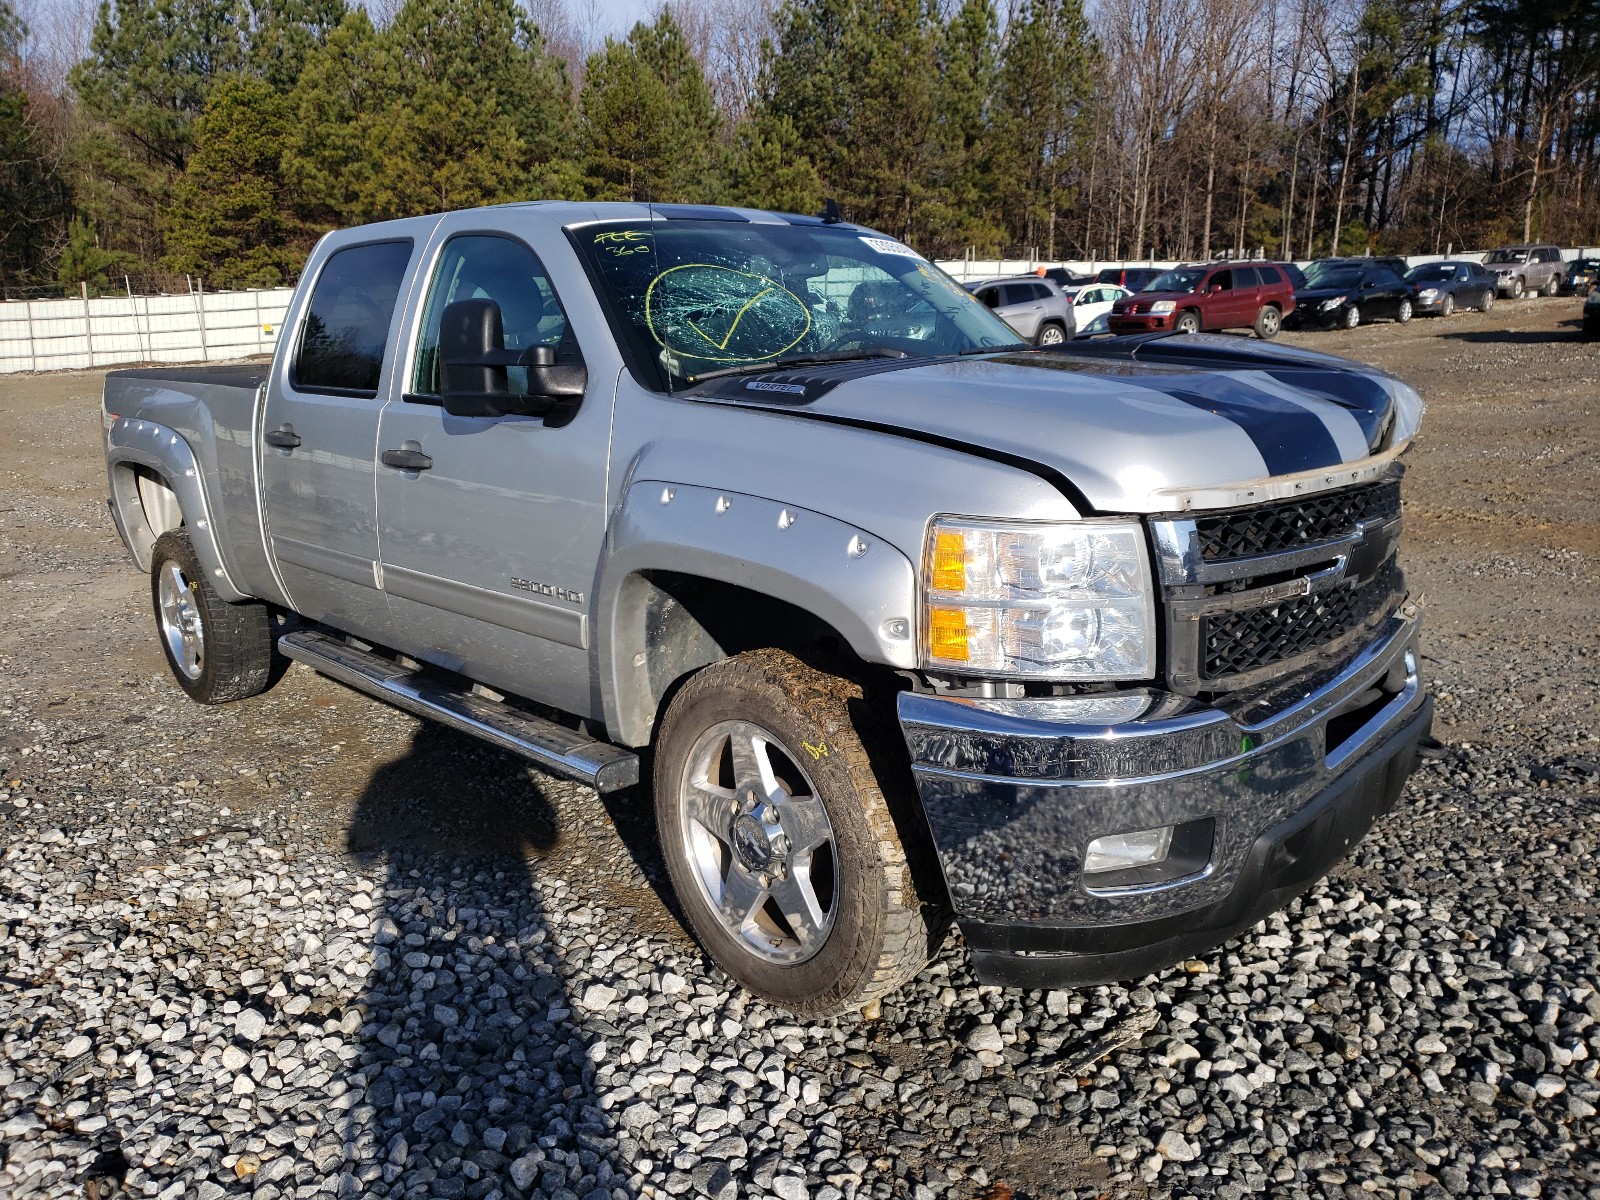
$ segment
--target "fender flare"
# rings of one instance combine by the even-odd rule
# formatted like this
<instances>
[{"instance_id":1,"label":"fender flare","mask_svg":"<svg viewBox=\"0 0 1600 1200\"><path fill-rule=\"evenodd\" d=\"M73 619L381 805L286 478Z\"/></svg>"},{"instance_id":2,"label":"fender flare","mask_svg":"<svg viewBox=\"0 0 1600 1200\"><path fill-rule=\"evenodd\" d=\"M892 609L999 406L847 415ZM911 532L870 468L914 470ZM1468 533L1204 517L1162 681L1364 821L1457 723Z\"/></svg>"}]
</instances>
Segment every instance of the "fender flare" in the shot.
<instances>
[{"instance_id":1,"label":"fender flare","mask_svg":"<svg viewBox=\"0 0 1600 1200\"><path fill-rule=\"evenodd\" d=\"M155 538L145 520L134 471L117 469L124 464L141 466L157 474L177 498L191 542L213 588L226 601L239 602L253 598L239 589L229 572L215 534L215 525L197 458L185 438L167 426L142 419L119 417L107 433L107 460L114 520L138 567L148 572Z\"/></svg>"},{"instance_id":2,"label":"fender flare","mask_svg":"<svg viewBox=\"0 0 1600 1200\"><path fill-rule=\"evenodd\" d=\"M859 528L808 509L749 494L657 480L635 480L613 514L595 605L601 698L607 726L625 745L647 744L661 698L675 680L674 655L658 644L661 634L650 599L660 595L645 574L654 571L693 576L736 586L799 608L832 628L862 660L906 669L917 666L917 571L900 549ZM703 656L718 657L721 648L705 644L684 652Z\"/></svg>"}]
</instances>

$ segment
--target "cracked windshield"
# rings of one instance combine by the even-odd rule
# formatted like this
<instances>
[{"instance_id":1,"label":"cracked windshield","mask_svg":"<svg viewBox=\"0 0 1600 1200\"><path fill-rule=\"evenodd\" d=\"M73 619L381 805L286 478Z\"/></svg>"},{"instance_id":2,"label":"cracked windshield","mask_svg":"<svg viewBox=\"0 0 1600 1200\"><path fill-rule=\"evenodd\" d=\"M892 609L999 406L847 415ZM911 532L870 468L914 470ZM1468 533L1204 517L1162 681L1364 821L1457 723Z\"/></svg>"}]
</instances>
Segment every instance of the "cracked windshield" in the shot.
<instances>
[{"instance_id":1,"label":"cracked windshield","mask_svg":"<svg viewBox=\"0 0 1600 1200\"><path fill-rule=\"evenodd\" d=\"M1017 335L949 277L900 242L851 229L712 221L672 221L583 227L573 235L591 261L621 323L620 332L656 388L682 387L716 372L743 372L819 358L931 357L1017 344Z\"/></svg>"}]
</instances>

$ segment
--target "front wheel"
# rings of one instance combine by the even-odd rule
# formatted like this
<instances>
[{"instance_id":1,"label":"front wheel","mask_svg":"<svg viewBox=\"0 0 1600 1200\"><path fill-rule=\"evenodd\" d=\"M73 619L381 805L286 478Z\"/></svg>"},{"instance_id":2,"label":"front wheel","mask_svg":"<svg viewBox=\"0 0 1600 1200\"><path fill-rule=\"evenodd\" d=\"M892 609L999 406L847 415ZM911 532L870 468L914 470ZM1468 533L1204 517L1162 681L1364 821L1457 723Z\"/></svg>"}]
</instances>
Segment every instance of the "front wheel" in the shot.
<instances>
[{"instance_id":1,"label":"front wheel","mask_svg":"<svg viewBox=\"0 0 1600 1200\"><path fill-rule=\"evenodd\" d=\"M1446 294L1441 301L1439 311L1441 316L1445 318L1452 316L1455 308L1455 302L1452 294Z\"/></svg>"},{"instance_id":2,"label":"front wheel","mask_svg":"<svg viewBox=\"0 0 1600 1200\"><path fill-rule=\"evenodd\" d=\"M162 534L152 553L151 593L163 651L176 681L191 698L199 703L218 704L246 698L263 692L272 680L273 644L271 621L266 605L258 602L228 603L211 587L187 534L181 529Z\"/></svg>"},{"instance_id":3,"label":"front wheel","mask_svg":"<svg viewBox=\"0 0 1600 1200\"><path fill-rule=\"evenodd\" d=\"M1037 335L1036 344L1041 346L1062 344L1066 340L1064 328L1057 322L1047 322L1041 325Z\"/></svg>"},{"instance_id":4,"label":"front wheel","mask_svg":"<svg viewBox=\"0 0 1600 1200\"><path fill-rule=\"evenodd\" d=\"M1397 322L1403 324L1409 322L1413 314L1413 306L1412 301L1408 298L1402 298L1397 309L1396 316Z\"/></svg>"},{"instance_id":5,"label":"front wheel","mask_svg":"<svg viewBox=\"0 0 1600 1200\"><path fill-rule=\"evenodd\" d=\"M1522 278L1518 277L1513 279L1510 288L1510 296L1514 299L1519 299L1523 297L1525 290L1525 283Z\"/></svg>"},{"instance_id":6,"label":"front wheel","mask_svg":"<svg viewBox=\"0 0 1600 1200\"><path fill-rule=\"evenodd\" d=\"M1361 313L1358 305L1352 304L1347 307L1343 316L1343 326L1347 329L1355 329L1361 324Z\"/></svg>"},{"instance_id":7,"label":"front wheel","mask_svg":"<svg viewBox=\"0 0 1600 1200\"><path fill-rule=\"evenodd\" d=\"M1256 335L1261 339L1266 340L1274 339L1278 334L1281 327L1281 314L1277 306L1267 305L1260 309L1254 326Z\"/></svg>"},{"instance_id":8,"label":"front wheel","mask_svg":"<svg viewBox=\"0 0 1600 1200\"><path fill-rule=\"evenodd\" d=\"M859 685L804 664L785 652L766 648L705 667L674 696L659 730L654 774L655 808L664 859L690 929L705 951L729 976L755 994L799 1014L820 1015L859 1009L910 980L926 963L943 920L914 877L913 860L933 855L925 829L916 825L898 732L874 722Z\"/></svg>"},{"instance_id":9,"label":"front wheel","mask_svg":"<svg viewBox=\"0 0 1600 1200\"><path fill-rule=\"evenodd\" d=\"M1178 333L1193 334L1199 331L1200 323L1198 314L1192 310L1186 310L1177 317L1175 324L1175 328Z\"/></svg>"}]
</instances>

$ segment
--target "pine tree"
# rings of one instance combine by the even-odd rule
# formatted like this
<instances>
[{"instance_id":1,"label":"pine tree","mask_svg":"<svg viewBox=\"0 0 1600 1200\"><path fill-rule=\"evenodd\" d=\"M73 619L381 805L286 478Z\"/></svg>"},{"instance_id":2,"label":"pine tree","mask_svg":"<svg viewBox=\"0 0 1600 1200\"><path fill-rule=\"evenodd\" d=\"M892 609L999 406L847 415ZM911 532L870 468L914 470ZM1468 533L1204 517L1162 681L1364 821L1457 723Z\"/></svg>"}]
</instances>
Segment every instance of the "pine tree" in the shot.
<instances>
[{"instance_id":1,"label":"pine tree","mask_svg":"<svg viewBox=\"0 0 1600 1200\"><path fill-rule=\"evenodd\" d=\"M1094 49L1080 0L1029 0L1008 26L995 89L993 178L1002 222L1026 247L1054 257L1057 218L1071 197L1064 189L1075 157L1086 145L1085 126Z\"/></svg>"},{"instance_id":2,"label":"pine tree","mask_svg":"<svg viewBox=\"0 0 1600 1200\"><path fill-rule=\"evenodd\" d=\"M724 189L719 198L727 204L809 214L818 211L823 201L822 186L815 167L803 150L791 120L763 112L751 112L736 127L726 161Z\"/></svg>"},{"instance_id":3,"label":"pine tree","mask_svg":"<svg viewBox=\"0 0 1600 1200\"><path fill-rule=\"evenodd\" d=\"M293 213L281 164L282 148L291 119L287 99L262 79L241 75L217 85L195 130L196 144L178 188L168 219L168 264L171 270L197 274L218 286L276 286L296 270L308 246L296 243Z\"/></svg>"},{"instance_id":4,"label":"pine tree","mask_svg":"<svg viewBox=\"0 0 1600 1200\"><path fill-rule=\"evenodd\" d=\"M0 0L0 283L17 284L38 278L61 226L68 199L64 183L34 124L28 94L14 81L17 55L26 30L6 0Z\"/></svg>"},{"instance_id":5,"label":"pine tree","mask_svg":"<svg viewBox=\"0 0 1600 1200\"><path fill-rule=\"evenodd\" d=\"M588 185L592 195L602 199L651 199L664 202L704 200L719 188L713 174L718 158L719 119L701 69L670 10L664 8L654 24L636 24L625 41L608 40L602 49L589 57L580 102L588 154Z\"/></svg>"},{"instance_id":6,"label":"pine tree","mask_svg":"<svg viewBox=\"0 0 1600 1200\"><path fill-rule=\"evenodd\" d=\"M295 85L309 57L341 23L348 11L345 0L248 0L250 9L249 66L277 92L286 93Z\"/></svg>"}]
</instances>

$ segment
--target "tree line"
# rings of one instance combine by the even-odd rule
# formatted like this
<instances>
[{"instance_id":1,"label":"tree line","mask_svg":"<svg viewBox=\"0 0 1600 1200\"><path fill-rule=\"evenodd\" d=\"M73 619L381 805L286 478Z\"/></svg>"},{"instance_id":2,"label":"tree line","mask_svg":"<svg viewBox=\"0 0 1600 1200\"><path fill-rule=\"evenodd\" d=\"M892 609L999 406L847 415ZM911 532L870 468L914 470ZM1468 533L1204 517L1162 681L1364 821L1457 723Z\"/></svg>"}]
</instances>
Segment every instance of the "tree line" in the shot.
<instances>
[{"instance_id":1,"label":"tree line","mask_svg":"<svg viewBox=\"0 0 1600 1200\"><path fill-rule=\"evenodd\" d=\"M91 283L154 270L198 275L214 286L270 285L292 279L315 237L329 228L423 212L529 198L622 199L736 204L809 212L834 197L845 213L941 257L1202 258L1228 253L1428 252L1530 238L1600 244L1600 5L1587 0L1160 0L1038 0L709 0L667 3L624 36L586 45L562 0L103 0L84 56L59 79L33 68L11 0L0 0L0 285Z\"/></svg>"}]
</instances>

